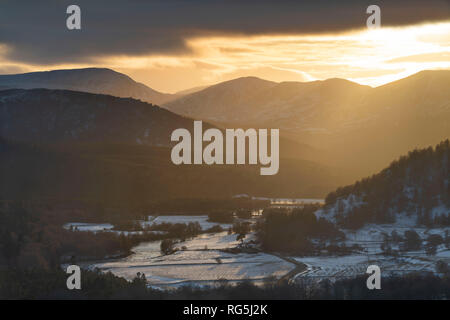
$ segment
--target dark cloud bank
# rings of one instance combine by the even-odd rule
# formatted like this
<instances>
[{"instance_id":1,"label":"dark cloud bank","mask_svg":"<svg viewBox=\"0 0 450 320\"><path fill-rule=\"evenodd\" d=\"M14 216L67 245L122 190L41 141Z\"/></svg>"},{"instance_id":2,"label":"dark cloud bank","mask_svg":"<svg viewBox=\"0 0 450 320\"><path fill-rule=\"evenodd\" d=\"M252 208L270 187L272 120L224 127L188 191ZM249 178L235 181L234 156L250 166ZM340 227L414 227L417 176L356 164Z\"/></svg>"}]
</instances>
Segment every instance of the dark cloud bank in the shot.
<instances>
[{"instance_id":1,"label":"dark cloud bank","mask_svg":"<svg viewBox=\"0 0 450 320\"><path fill-rule=\"evenodd\" d=\"M233 1L198 0L182 1L142 1L138 0L124 1L88 1L84 0L68 1L31 1L3 0L0 4L0 42L9 46L8 58L17 61L48 64L70 62L88 62L97 57L104 55L126 54L135 55L157 53L178 55L189 52L184 40L189 37L208 34L249 34L337 32L364 27L367 16L365 12L368 5L377 4L381 7L382 25L397 26L422 22L446 20L450 19L450 0L406 1L367 1L363 0L345 1L265 1L261 0ZM82 12L82 30L70 31L66 29L66 7L71 4L79 4Z\"/></svg>"}]
</instances>

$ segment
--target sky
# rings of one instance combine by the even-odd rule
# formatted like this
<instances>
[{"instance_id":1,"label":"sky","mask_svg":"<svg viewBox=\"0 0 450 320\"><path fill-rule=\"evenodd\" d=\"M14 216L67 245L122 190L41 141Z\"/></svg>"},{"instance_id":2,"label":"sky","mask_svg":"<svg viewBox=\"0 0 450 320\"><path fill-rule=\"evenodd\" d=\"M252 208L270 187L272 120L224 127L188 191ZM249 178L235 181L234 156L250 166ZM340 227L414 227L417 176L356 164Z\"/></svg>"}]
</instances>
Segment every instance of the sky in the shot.
<instances>
[{"instance_id":1,"label":"sky","mask_svg":"<svg viewBox=\"0 0 450 320\"><path fill-rule=\"evenodd\" d=\"M352 0L330 1L268 1L264 0L228 1L205 0L171 1L112 0L108 1L4 0L0 2L0 74L8 74L57 69L92 67L107 67L126 74L158 91L171 93L186 89L208 85L244 76L254 76L273 81L308 81L342 77L366 85L376 86L402 78L425 69L450 69L450 0L419 1L415 0L379 1ZM81 30L68 30L66 26L66 7L76 3L81 9ZM381 28L368 30L366 8L371 4L377 4L381 10Z\"/></svg>"}]
</instances>

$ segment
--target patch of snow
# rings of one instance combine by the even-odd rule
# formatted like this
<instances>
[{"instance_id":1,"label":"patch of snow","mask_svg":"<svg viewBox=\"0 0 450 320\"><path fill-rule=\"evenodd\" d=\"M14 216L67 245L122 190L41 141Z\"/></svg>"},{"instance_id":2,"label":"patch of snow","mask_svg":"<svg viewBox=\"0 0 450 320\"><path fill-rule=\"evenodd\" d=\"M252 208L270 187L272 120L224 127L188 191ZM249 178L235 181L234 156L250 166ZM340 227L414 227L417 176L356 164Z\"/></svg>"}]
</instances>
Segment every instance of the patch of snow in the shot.
<instances>
[{"instance_id":1,"label":"patch of snow","mask_svg":"<svg viewBox=\"0 0 450 320\"><path fill-rule=\"evenodd\" d=\"M236 282L248 279L255 282L271 277L281 277L291 270L295 265L273 255L262 253L250 254L246 253L232 254L218 250L231 247L236 244L235 235L229 235L225 232L215 234L203 235L177 244L176 247L184 246L188 249L178 251L170 255L160 255L159 250L160 241L156 241L140 245L132 249L134 254L118 261L93 264L88 267L92 269L97 268L104 272L110 272L131 281L138 272L145 274L149 286L157 286L161 287L176 286L185 284L196 285L212 285L217 281L223 279L228 282ZM209 250L203 250L206 245Z\"/></svg>"},{"instance_id":2,"label":"patch of snow","mask_svg":"<svg viewBox=\"0 0 450 320\"><path fill-rule=\"evenodd\" d=\"M444 204L440 204L442 205L437 206L433 208L432 207L431 214L431 218L433 219L437 217L448 215L450 215L450 208L446 207Z\"/></svg>"},{"instance_id":3,"label":"patch of snow","mask_svg":"<svg viewBox=\"0 0 450 320\"><path fill-rule=\"evenodd\" d=\"M149 215L149 221L143 221L142 226L149 225L167 223L173 223L171 224L181 223L185 224L198 222L203 230L208 229L216 225L220 225L224 229L229 229L231 226L231 224L223 223L210 222L207 215L190 216L184 215L171 215L167 216L161 215L153 219L153 217Z\"/></svg>"},{"instance_id":4,"label":"patch of snow","mask_svg":"<svg viewBox=\"0 0 450 320\"><path fill-rule=\"evenodd\" d=\"M97 223L80 223L75 222L71 223L67 223L62 227L68 230L72 229L71 228L75 231L85 231L96 232L109 230L115 227L111 224L107 223L95 224Z\"/></svg>"}]
</instances>

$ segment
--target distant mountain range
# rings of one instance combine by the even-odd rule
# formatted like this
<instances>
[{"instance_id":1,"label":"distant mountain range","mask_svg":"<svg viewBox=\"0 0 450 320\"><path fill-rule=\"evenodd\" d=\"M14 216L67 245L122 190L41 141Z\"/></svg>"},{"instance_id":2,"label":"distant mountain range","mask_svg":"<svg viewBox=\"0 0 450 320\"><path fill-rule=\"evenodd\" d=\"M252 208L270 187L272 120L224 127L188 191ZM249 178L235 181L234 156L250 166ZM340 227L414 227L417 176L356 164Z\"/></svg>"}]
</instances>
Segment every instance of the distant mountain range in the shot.
<instances>
[{"instance_id":1,"label":"distant mountain range","mask_svg":"<svg viewBox=\"0 0 450 320\"><path fill-rule=\"evenodd\" d=\"M27 89L39 88L56 89L60 89L112 95L119 97L130 97L154 104L159 105L181 96L171 94L161 93L141 83L135 81L126 75L106 68L85 68L83 69L73 69L48 71L9 75L0 75L0 89L16 88Z\"/></svg>"},{"instance_id":2,"label":"distant mountain range","mask_svg":"<svg viewBox=\"0 0 450 320\"><path fill-rule=\"evenodd\" d=\"M358 84L347 80L335 78L321 81L303 82L284 82L278 83L253 77L245 77L223 82L189 94L165 104L164 107L173 112L189 117L217 123L257 127L270 125L297 135L308 134L329 134L365 126L385 111L418 112L423 107L417 103L425 103L428 111L442 111L448 108L450 92L446 89L450 81L450 70L439 70L435 71L423 71L409 77L375 88ZM414 108L406 104L415 102Z\"/></svg>"},{"instance_id":3,"label":"distant mountain range","mask_svg":"<svg viewBox=\"0 0 450 320\"><path fill-rule=\"evenodd\" d=\"M323 81L305 82L286 82L278 83L253 77L246 77L227 81L187 95L164 105L164 107L176 113L195 118L229 125L250 126L257 126L276 125L280 128L291 131L314 131L316 125L324 125L322 117L332 116L328 113L342 104L350 104L356 102L352 100L359 94L364 94L371 88L341 79L332 79Z\"/></svg>"},{"instance_id":4,"label":"distant mountain range","mask_svg":"<svg viewBox=\"0 0 450 320\"><path fill-rule=\"evenodd\" d=\"M92 96L66 92L22 91L0 91L2 121L1 134L7 137L20 138L65 140L70 139L107 139L152 145L164 144L175 125L192 125L192 122L173 114L201 120L223 128L253 127L258 128L279 128L282 140L280 152L286 157L307 160L334 168L347 177L348 184L358 178L380 171L394 159L414 148L432 145L450 136L450 70L423 71L409 77L375 88L340 79L306 82L284 82L278 83L253 77L240 78L203 88L195 88L174 94L163 94L136 82L127 76L108 69L88 68L0 76L0 89L13 88L36 88L65 89L133 98L160 105L172 113L153 107L148 113L144 110L149 106L130 99L117 100L112 97ZM61 106L64 102L68 105L64 112ZM113 108L101 108L112 103Z\"/></svg>"},{"instance_id":5,"label":"distant mountain range","mask_svg":"<svg viewBox=\"0 0 450 320\"><path fill-rule=\"evenodd\" d=\"M340 79L308 82L285 82L277 83L252 77L240 78L215 85L164 104L163 107L178 114L207 121L223 127L260 127L279 128L282 135L295 141L327 152L326 163L347 168L348 173L354 178L376 172L400 155L416 147L422 147L436 143L450 136L450 70L437 70L435 71L423 71L409 77L375 88Z\"/></svg>"}]
</instances>

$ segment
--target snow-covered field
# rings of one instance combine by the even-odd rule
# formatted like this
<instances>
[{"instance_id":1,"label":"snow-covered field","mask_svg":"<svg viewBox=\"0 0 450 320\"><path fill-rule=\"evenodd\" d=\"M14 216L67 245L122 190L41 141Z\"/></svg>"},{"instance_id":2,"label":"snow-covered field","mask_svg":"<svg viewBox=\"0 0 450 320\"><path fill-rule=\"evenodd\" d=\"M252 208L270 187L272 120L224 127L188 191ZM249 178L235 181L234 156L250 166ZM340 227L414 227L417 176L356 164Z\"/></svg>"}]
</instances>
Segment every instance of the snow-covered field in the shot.
<instances>
[{"instance_id":1,"label":"snow-covered field","mask_svg":"<svg viewBox=\"0 0 450 320\"><path fill-rule=\"evenodd\" d=\"M132 281L138 273L144 273L150 286L161 288L168 288L186 284L199 286L212 285L221 279L233 284L246 279L260 285L266 279L275 277L280 278L295 268L294 264L276 256L264 253L244 253L234 254L221 251L221 250L238 246L240 242L236 240L236 235L225 232L203 234L175 245L178 251L170 255L161 255L160 250L160 241L143 243L133 248L133 254L126 258L111 262L95 263L88 265L92 269L97 268L104 272L111 272ZM394 230L402 237L406 230L415 230L423 240L433 234L439 234L444 238L446 233L450 228L434 228L414 227L414 222L402 217L394 224L379 225L369 224L358 230L343 230L346 235L345 245L350 246L357 244L363 248L362 252L344 256L327 256L291 257L297 261L303 263L307 266L306 270L294 276L295 280L304 279L320 280L326 278L333 280L347 277L364 276L368 266L374 264L379 266L383 275L395 274L400 275L415 271L422 272L427 271L434 272L437 261L442 260L450 264L450 251L443 245L439 246L435 255L426 255L423 249L416 252L402 252L396 257L383 255L381 248L385 235L391 235ZM153 216L142 224L198 222L204 230L217 224L209 222L207 216L176 216ZM106 230L112 231L113 226L108 224L71 223L64 225L64 228L95 232ZM245 238L245 243L255 239L254 233ZM220 224L224 229L228 229L229 224Z\"/></svg>"},{"instance_id":2,"label":"snow-covered field","mask_svg":"<svg viewBox=\"0 0 450 320\"><path fill-rule=\"evenodd\" d=\"M425 271L434 272L435 268L435 262L442 259L444 255L438 254L434 257L418 256L412 255L404 255L400 257L377 256L357 255L338 257L310 257L294 258L298 261L305 263L308 267L307 271L301 273L296 275L296 279L305 278L316 278L320 279L327 278L334 280L347 277L350 278L357 276L361 276L366 274L367 267L370 265L377 265L381 268L382 275L391 275L389 274L400 275L412 272L423 272ZM448 260L448 250L439 253L446 253Z\"/></svg>"},{"instance_id":3,"label":"snow-covered field","mask_svg":"<svg viewBox=\"0 0 450 320\"><path fill-rule=\"evenodd\" d=\"M161 255L159 251L160 241L141 244L133 249L134 254L124 259L113 262L99 263L90 265L91 270L97 268L105 272L111 272L116 275L132 280L138 272L144 273L150 286L163 288L185 284L200 285L212 285L219 280L225 280L229 282L236 282L244 280L250 280L259 283L270 277L281 277L295 267L295 265L270 254L260 253L251 254L247 253L232 254L220 251L222 249L234 247L238 244L235 234L230 235L226 232L211 234L205 234L190 240L178 243L176 247L186 247L185 250L180 250L170 255Z\"/></svg>"},{"instance_id":4,"label":"snow-covered field","mask_svg":"<svg viewBox=\"0 0 450 320\"><path fill-rule=\"evenodd\" d=\"M168 223L176 224L177 223L183 223L185 224L198 222L203 230L208 229L216 225L220 225L224 229L228 229L232 224L220 223L212 222L208 221L208 215L199 215L195 216L185 215L161 215L156 217L150 216L148 221L143 221L142 224L145 225Z\"/></svg>"},{"instance_id":5,"label":"snow-covered field","mask_svg":"<svg viewBox=\"0 0 450 320\"><path fill-rule=\"evenodd\" d=\"M202 284L212 284L216 281L223 279L228 281L257 280L261 281L272 276L281 277L293 268L292 264L271 255L263 254L229 254L214 250L209 250L204 252L196 251L180 251L170 256L149 259L144 263L139 264L127 262L123 262L100 264L95 266L104 271L110 271L116 275L131 280L135 277L137 272L144 273L149 284L163 286L167 285L199 282ZM222 262L217 262L218 258Z\"/></svg>"},{"instance_id":6,"label":"snow-covered field","mask_svg":"<svg viewBox=\"0 0 450 320\"><path fill-rule=\"evenodd\" d=\"M63 226L65 229L69 230L71 229L75 231L88 231L93 232L104 231L112 229L114 227L112 224L106 223L101 224L93 223L80 223L74 222L72 223L68 223Z\"/></svg>"},{"instance_id":7,"label":"snow-covered field","mask_svg":"<svg viewBox=\"0 0 450 320\"><path fill-rule=\"evenodd\" d=\"M236 234L230 234L229 236L227 232L223 232L219 233L201 234L193 239L177 244L176 247L180 248L185 245L189 250L198 250L207 248L208 249L218 249L231 248L236 246L240 243L236 239ZM246 239L247 242L253 235L248 235Z\"/></svg>"},{"instance_id":8,"label":"snow-covered field","mask_svg":"<svg viewBox=\"0 0 450 320\"><path fill-rule=\"evenodd\" d=\"M450 251L443 245L439 245L436 255L426 255L423 249L416 252L412 252L400 253L398 257L387 256L383 255L380 247L384 238L384 234L391 234L394 230L402 237L405 230L415 230L423 240L432 234L438 234L445 238L445 233L449 228L431 228L411 227L410 224L378 225L370 224L356 231L344 230L346 234L346 239L345 244L349 246L357 244L364 248L365 253L343 256L335 256L292 257L297 261L307 264L307 270L297 275L295 279L319 279L328 278L332 280L345 277L352 277L364 275L369 265L378 265L381 269L382 275L389 275L391 274L400 275L412 272L434 272L436 263L440 259L450 264Z\"/></svg>"},{"instance_id":9,"label":"snow-covered field","mask_svg":"<svg viewBox=\"0 0 450 320\"><path fill-rule=\"evenodd\" d=\"M142 231L127 231L113 230L114 226L108 223L88 223L70 222L72 223L67 223L63 225L63 229L64 228L68 230L88 232L113 232L119 234L129 235L134 234L142 234ZM145 231L148 233L159 234L163 234L167 232L163 231Z\"/></svg>"},{"instance_id":10,"label":"snow-covered field","mask_svg":"<svg viewBox=\"0 0 450 320\"><path fill-rule=\"evenodd\" d=\"M313 204L315 203L324 204L324 199L310 198L277 198L257 197L252 197L252 199L259 200L269 200L271 203L271 205L294 205Z\"/></svg>"}]
</instances>

